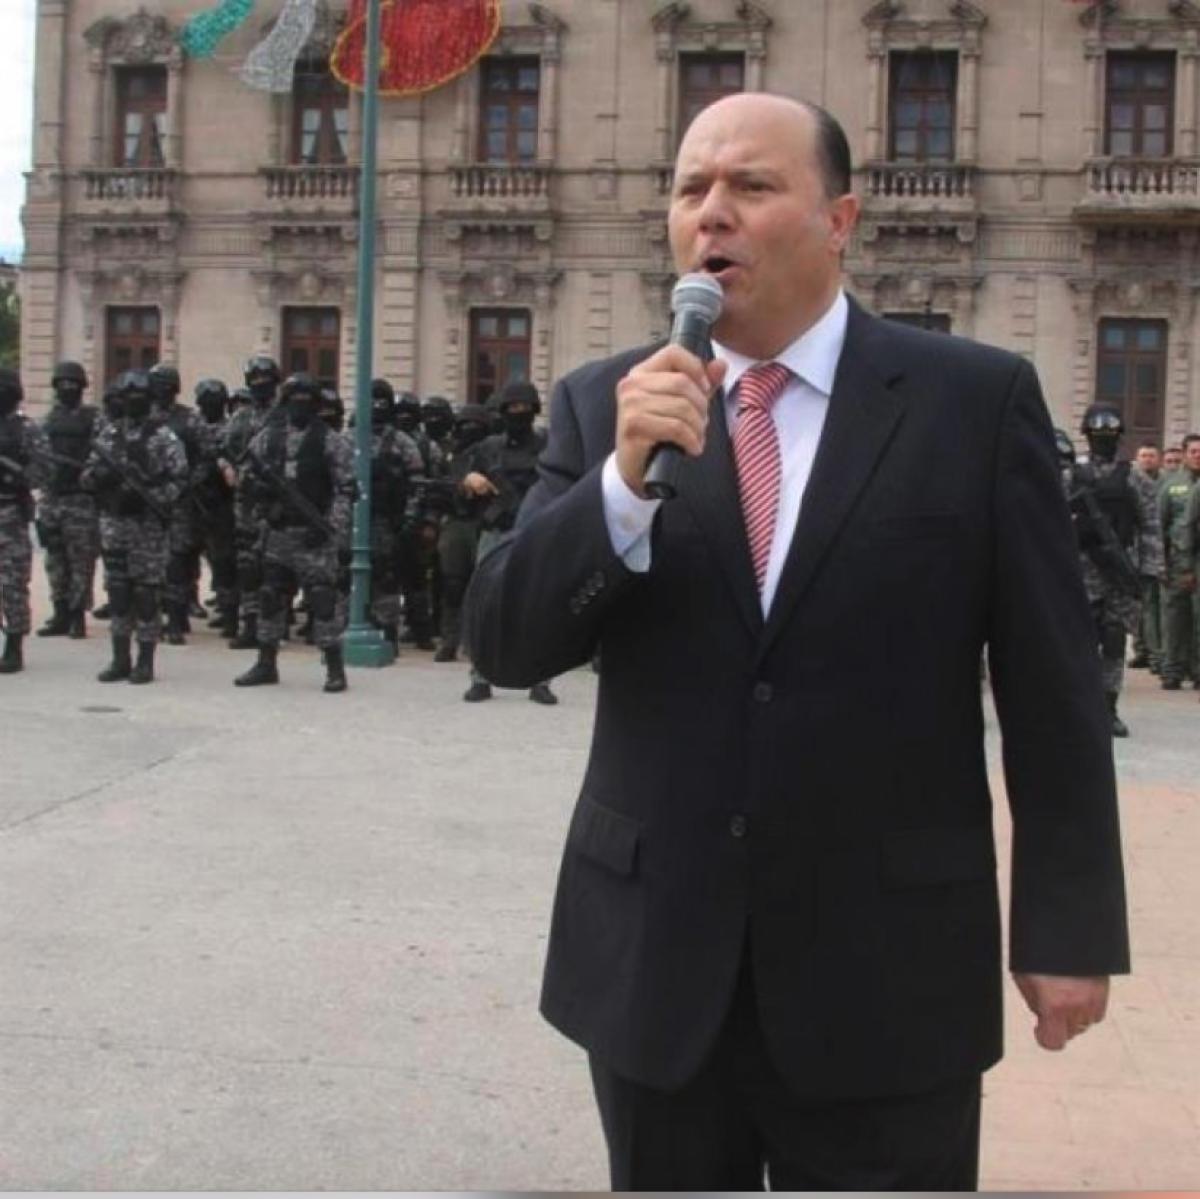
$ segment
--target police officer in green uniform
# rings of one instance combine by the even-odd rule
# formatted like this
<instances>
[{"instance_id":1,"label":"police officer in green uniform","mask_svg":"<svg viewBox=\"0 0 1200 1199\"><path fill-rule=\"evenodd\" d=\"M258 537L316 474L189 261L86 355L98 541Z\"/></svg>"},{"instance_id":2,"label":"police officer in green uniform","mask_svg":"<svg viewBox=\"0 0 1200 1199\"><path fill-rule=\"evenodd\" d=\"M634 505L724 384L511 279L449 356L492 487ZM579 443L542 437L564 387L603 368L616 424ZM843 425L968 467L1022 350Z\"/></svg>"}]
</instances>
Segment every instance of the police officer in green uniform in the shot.
<instances>
[{"instance_id":1,"label":"police officer in green uniform","mask_svg":"<svg viewBox=\"0 0 1200 1199\"><path fill-rule=\"evenodd\" d=\"M1200 435L1192 434L1184 439L1182 464L1178 471L1166 477L1160 486L1159 505L1166 555L1166 573L1162 591L1164 649L1161 676L1161 686L1168 690L1179 690L1186 676L1197 682L1196 613L1197 585L1193 561L1189 553L1186 516L1191 495L1200 483Z\"/></svg>"}]
</instances>

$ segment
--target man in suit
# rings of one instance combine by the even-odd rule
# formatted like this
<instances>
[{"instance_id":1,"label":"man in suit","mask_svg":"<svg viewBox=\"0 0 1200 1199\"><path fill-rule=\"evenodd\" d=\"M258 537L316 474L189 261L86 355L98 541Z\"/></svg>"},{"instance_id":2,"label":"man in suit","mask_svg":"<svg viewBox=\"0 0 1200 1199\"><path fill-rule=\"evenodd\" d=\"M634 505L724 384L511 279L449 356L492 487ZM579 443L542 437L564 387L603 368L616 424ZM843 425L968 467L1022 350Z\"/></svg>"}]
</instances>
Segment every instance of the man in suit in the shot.
<instances>
[{"instance_id":1,"label":"man in suit","mask_svg":"<svg viewBox=\"0 0 1200 1199\"><path fill-rule=\"evenodd\" d=\"M518 688L585 663L602 646L595 738L562 863L541 1006L548 1020L588 1051L616 1189L761 1189L766 1175L774 1189L967 1189L976 1186L981 1074L1001 1057L1002 1011L1000 920L978 669L985 648L1003 733L1014 842L1009 965L1046 1049L1058 1049L1104 1016L1109 975L1128 969L1124 898L1109 728L1075 548L1055 463L1051 428L1033 369L1012 354L871 318L842 293L840 259L857 219L846 140L837 122L817 107L759 94L718 101L689 127L677 163L668 227L678 270L715 275L725 292L708 366L678 346L644 348L577 369L557 385L540 475L511 538L478 567L468 623L476 662L497 683ZM660 442L685 450L676 499L645 499L646 463Z\"/></svg>"}]
</instances>

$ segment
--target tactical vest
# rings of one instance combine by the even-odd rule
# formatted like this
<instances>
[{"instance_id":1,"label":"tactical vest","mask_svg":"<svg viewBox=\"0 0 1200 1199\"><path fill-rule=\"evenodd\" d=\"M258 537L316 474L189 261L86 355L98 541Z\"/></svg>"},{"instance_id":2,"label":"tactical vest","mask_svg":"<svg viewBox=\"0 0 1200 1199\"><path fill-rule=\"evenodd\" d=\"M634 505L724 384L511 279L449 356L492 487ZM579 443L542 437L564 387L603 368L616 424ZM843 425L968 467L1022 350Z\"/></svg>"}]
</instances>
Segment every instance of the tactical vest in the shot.
<instances>
[{"instance_id":1,"label":"tactical vest","mask_svg":"<svg viewBox=\"0 0 1200 1199\"><path fill-rule=\"evenodd\" d=\"M330 433L329 427L322 420L314 420L301 436L296 453L296 489L323 515L328 514L333 500L334 482L326 454L326 440ZM268 462L281 477L286 477L288 430L287 425L278 425L272 429L268 442L266 457ZM286 520L298 524L306 523L297 514L289 513Z\"/></svg>"},{"instance_id":2,"label":"tactical vest","mask_svg":"<svg viewBox=\"0 0 1200 1199\"><path fill-rule=\"evenodd\" d=\"M1131 463L1119 462L1111 471L1101 474L1090 464L1080 465L1075 468L1076 487L1090 489L1100 509L1107 518L1122 545L1128 547L1133 544L1141 523L1140 507L1130 479Z\"/></svg>"},{"instance_id":3,"label":"tactical vest","mask_svg":"<svg viewBox=\"0 0 1200 1199\"><path fill-rule=\"evenodd\" d=\"M23 468L29 467L29 460L25 439L25 417L14 414L0 418L0 456L7 459ZM11 500L26 497L29 487L0 468L0 499Z\"/></svg>"},{"instance_id":4,"label":"tactical vest","mask_svg":"<svg viewBox=\"0 0 1200 1199\"><path fill-rule=\"evenodd\" d=\"M159 423L168 428L177 436L184 448L189 468L195 465L199 450L191 417L191 410L182 405L174 403L164 412L160 414Z\"/></svg>"},{"instance_id":5,"label":"tactical vest","mask_svg":"<svg viewBox=\"0 0 1200 1199\"><path fill-rule=\"evenodd\" d=\"M397 451L397 430L385 427L380 434L377 448L373 448L371 475L371 508L373 515L395 518L403 514L409 483L407 472Z\"/></svg>"},{"instance_id":6,"label":"tactical vest","mask_svg":"<svg viewBox=\"0 0 1200 1199\"><path fill-rule=\"evenodd\" d=\"M47 418L44 426L52 452L81 464L74 467L62 462L54 462L48 488L53 494L62 495L77 493L81 490L79 476L89 453L98 414L96 407L85 405L73 408L57 403Z\"/></svg>"},{"instance_id":7,"label":"tactical vest","mask_svg":"<svg viewBox=\"0 0 1200 1199\"><path fill-rule=\"evenodd\" d=\"M542 431L535 430L519 444L512 444L505 437L499 456L498 466L503 475L514 487L522 499L537 481L537 462L546 442Z\"/></svg>"}]
</instances>

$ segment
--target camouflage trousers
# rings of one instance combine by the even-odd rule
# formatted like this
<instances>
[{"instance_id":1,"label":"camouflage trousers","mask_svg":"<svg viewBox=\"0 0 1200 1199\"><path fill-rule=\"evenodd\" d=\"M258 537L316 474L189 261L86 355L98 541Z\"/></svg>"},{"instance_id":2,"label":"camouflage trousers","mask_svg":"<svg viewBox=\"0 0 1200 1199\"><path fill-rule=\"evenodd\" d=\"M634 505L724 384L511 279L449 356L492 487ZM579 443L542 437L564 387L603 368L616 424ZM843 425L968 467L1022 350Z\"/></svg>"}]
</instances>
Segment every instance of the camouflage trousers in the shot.
<instances>
[{"instance_id":1,"label":"camouflage trousers","mask_svg":"<svg viewBox=\"0 0 1200 1199\"><path fill-rule=\"evenodd\" d=\"M403 579L404 551L400 534L394 518L387 516L373 516L371 523L371 561L370 616L378 626L398 626L401 616L401 591Z\"/></svg>"},{"instance_id":2,"label":"camouflage trousers","mask_svg":"<svg viewBox=\"0 0 1200 1199\"><path fill-rule=\"evenodd\" d=\"M238 603L238 593L236 531L232 503L209 507L208 516L201 528L203 554L208 560L213 588L218 606L222 611L231 611Z\"/></svg>"},{"instance_id":3,"label":"camouflage trousers","mask_svg":"<svg viewBox=\"0 0 1200 1199\"><path fill-rule=\"evenodd\" d=\"M322 649L340 645L343 629L343 621L338 600L339 567L337 546L332 541L315 548L309 544L309 530L301 527L268 528L263 537L262 584L258 594L258 640L260 645L277 646L284 637L288 605L298 590L303 592L312 619L315 644Z\"/></svg>"},{"instance_id":4,"label":"camouflage trousers","mask_svg":"<svg viewBox=\"0 0 1200 1199\"><path fill-rule=\"evenodd\" d=\"M1164 682L1180 682L1190 674L1194 679L1200 669L1200 594L1183 590L1179 571L1172 571L1161 591L1163 634L1163 656L1160 674Z\"/></svg>"},{"instance_id":5,"label":"camouflage trousers","mask_svg":"<svg viewBox=\"0 0 1200 1199\"><path fill-rule=\"evenodd\" d=\"M21 504L0 499L0 620L7 635L27 636L31 627L30 589L32 574L32 544L27 513Z\"/></svg>"},{"instance_id":6,"label":"camouflage trousers","mask_svg":"<svg viewBox=\"0 0 1200 1199\"><path fill-rule=\"evenodd\" d=\"M1134 640L1134 653L1139 656L1144 656L1153 670L1158 671L1161 667L1163 648L1161 585L1158 579L1149 579L1144 582L1142 619Z\"/></svg>"},{"instance_id":7,"label":"camouflage trousers","mask_svg":"<svg viewBox=\"0 0 1200 1199\"><path fill-rule=\"evenodd\" d=\"M1142 619L1142 602L1140 598L1114 588L1103 577L1089 556L1083 555L1081 560L1085 589L1090 603L1100 657L1105 693L1112 695L1121 692L1124 678L1126 637L1137 633Z\"/></svg>"},{"instance_id":8,"label":"camouflage trousers","mask_svg":"<svg viewBox=\"0 0 1200 1199\"><path fill-rule=\"evenodd\" d=\"M37 524L39 539L44 551L44 561L51 599L56 605L64 605L71 611L85 610L93 606L95 569L100 550L99 523L94 497L84 492L61 495L46 494L39 505Z\"/></svg>"},{"instance_id":9,"label":"camouflage trousers","mask_svg":"<svg viewBox=\"0 0 1200 1199\"><path fill-rule=\"evenodd\" d=\"M166 580L162 598L169 604L187 604L191 596L192 584L197 572L202 539L201 531L196 513L189 502L183 501L174 510L168 530L168 559Z\"/></svg>"},{"instance_id":10,"label":"camouflage trousers","mask_svg":"<svg viewBox=\"0 0 1200 1199\"><path fill-rule=\"evenodd\" d=\"M263 582L263 560L262 547L265 524L258 510L239 496L235 499L234 518L235 569L239 596L239 613L241 618L259 615L259 595Z\"/></svg>"},{"instance_id":11,"label":"camouflage trousers","mask_svg":"<svg viewBox=\"0 0 1200 1199\"><path fill-rule=\"evenodd\" d=\"M111 632L114 637L134 637L141 644L155 644L159 640L161 596L166 577L169 547L168 530L153 514L136 516L100 515L101 554L104 566L105 582L111 614Z\"/></svg>"}]
</instances>

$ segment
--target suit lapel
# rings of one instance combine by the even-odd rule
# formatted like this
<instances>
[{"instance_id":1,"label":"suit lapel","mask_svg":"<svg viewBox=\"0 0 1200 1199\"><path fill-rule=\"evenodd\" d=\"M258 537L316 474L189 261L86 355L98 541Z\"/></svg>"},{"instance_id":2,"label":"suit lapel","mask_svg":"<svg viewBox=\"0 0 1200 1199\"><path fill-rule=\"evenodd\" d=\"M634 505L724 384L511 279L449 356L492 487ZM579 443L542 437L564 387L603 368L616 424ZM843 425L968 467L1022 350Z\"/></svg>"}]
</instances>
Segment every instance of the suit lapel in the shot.
<instances>
[{"instance_id":1,"label":"suit lapel","mask_svg":"<svg viewBox=\"0 0 1200 1199\"><path fill-rule=\"evenodd\" d=\"M732 449L725 413L725 397L723 389L714 395L704 453L697 459L687 459L681 474L679 495L688 505L710 545L714 560L731 591L734 602L749 631L757 638L763 626L761 605L755 582L742 513Z\"/></svg>"},{"instance_id":2,"label":"suit lapel","mask_svg":"<svg viewBox=\"0 0 1200 1199\"><path fill-rule=\"evenodd\" d=\"M904 411L900 400L888 387L899 374L874 365L887 360L887 336L881 336L881 320L868 316L852 301L845 345L838 366L828 412L792 542L759 646L760 659L768 650L816 572L842 524L870 478Z\"/></svg>"}]
</instances>

